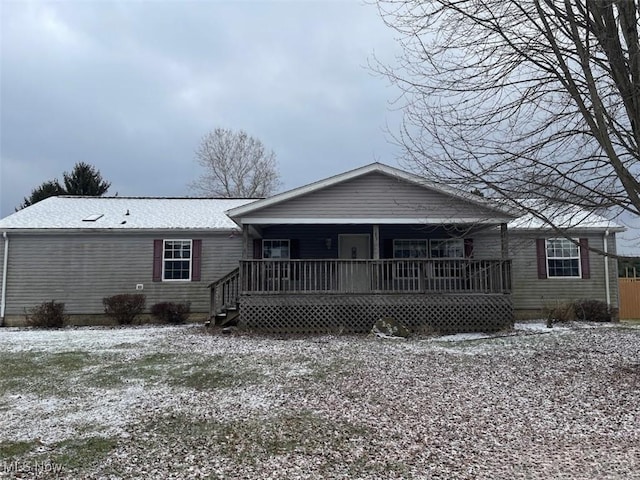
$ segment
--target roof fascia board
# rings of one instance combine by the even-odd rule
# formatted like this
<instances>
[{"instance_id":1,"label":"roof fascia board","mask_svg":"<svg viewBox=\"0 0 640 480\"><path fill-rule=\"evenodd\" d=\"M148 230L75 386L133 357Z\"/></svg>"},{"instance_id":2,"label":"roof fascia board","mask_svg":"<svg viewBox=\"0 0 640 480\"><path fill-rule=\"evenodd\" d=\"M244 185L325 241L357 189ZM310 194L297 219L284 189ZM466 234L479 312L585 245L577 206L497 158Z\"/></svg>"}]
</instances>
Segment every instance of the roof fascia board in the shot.
<instances>
[{"instance_id":1,"label":"roof fascia board","mask_svg":"<svg viewBox=\"0 0 640 480\"><path fill-rule=\"evenodd\" d=\"M575 234L582 231L591 233L598 232L604 232L608 231L611 233L618 233L626 231L628 229L617 225L615 226L581 226L560 227L560 231L568 233ZM560 236L563 235L555 229L550 227L545 228L537 226L535 227L509 227L509 231L515 234L522 233L535 233L546 234L553 233Z\"/></svg>"},{"instance_id":2,"label":"roof fascia board","mask_svg":"<svg viewBox=\"0 0 640 480\"><path fill-rule=\"evenodd\" d=\"M286 224L408 224L431 225L454 224L496 224L507 223L513 219L511 217L493 218L462 217L458 218L451 217L445 218L430 218L426 217L404 218L400 217L384 218L326 218L320 217L310 218L270 217L272 218L250 217L243 217L239 219L242 224L257 225Z\"/></svg>"},{"instance_id":3,"label":"roof fascia board","mask_svg":"<svg viewBox=\"0 0 640 480\"><path fill-rule=\"evenodd\" d=\"M232 233L237 234L242 231L238 228L227 228L223 229L205 228L192 229L188 228L165 228L161 229L149 228L140 229L128 228L106 228L102 229L98 228L4 228L0 228L0 233L15 234L84 234L88 233L99 234L133 234L137 233L146 234L172 234L179 233L202 234L210 234L215 233L224 234L228 234Z\"/></svg>"}]
</instances>

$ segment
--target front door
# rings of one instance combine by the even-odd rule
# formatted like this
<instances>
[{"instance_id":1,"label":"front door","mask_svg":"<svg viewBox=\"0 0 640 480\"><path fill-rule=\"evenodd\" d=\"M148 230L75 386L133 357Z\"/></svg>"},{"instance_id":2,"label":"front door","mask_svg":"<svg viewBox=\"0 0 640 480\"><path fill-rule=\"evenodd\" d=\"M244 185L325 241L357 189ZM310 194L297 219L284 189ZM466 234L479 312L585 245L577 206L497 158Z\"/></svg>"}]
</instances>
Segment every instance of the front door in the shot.
<instances>
[{"instance_id":1,"label":"front door","mask_svg":"<svg viewBox=\"0 0 640 480\"><path fill-rule=\"evenodd\" d=\"M345 234L339 236L339 258L346 261L340 262L339 269L339 283L341 291L348 292L368 292L371 288L371 284L369 276L368 262L361 262L356 260L367 260L371 258L370 251L370 236L367 234ZM353 262L347 260L354 260Z\"/></svg>"}]
</instances>

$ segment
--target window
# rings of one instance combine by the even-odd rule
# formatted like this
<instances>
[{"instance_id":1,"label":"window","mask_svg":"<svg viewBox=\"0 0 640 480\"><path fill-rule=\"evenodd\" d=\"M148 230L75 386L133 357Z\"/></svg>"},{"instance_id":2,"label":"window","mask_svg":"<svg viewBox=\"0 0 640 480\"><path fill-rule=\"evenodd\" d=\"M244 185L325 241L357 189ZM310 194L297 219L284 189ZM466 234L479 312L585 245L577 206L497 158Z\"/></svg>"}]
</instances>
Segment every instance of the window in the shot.
<instances>
[{"instance_id":1,"label":"window","mask_svg":"<svg viewBox=\"0 0 640 480\"><path fill-rule=\"evenodd\" d=\"M464 258L464 240L459 238L453 238L449 239L435 239L430 241L430 254L431 258L440 259L453 259ZM433 276L439 278L459 279L464 276L463 264L457 261L445 261L439 262L434 262L433 267Z\"/></svg>"},{"instance_id":2,"label":"window","mask_svg":"<svg viewBox=\"0 0 640 480\"><path fill-rule=\"evenodd\" d=\"M430 254L431 258L464 258L464 243L463 239L455 238L453 239L439 239L430 241Z\"/></svg>"},{"instance_id":3,"label":"window","mask_svg":"<svg viewBox=\"0 0 640 480\"><path fill-rule=\"evenodd\" d=\"M394 259L412 259L427 258L428 247L427 249L428 241L425 239L416 239L404 240L400 239L393 241L393 253ZM414 262L409 261L405 262L400 262L396 263L395 274L395 278L406 278L413 279L419 277L419 265Z\"/></svg>"},{"instance_id":4,"label":"window","mask_svg":"<svg viewBox=\"0 0 640 480\"><path fill-rule=\"evenodd\" d=\"M427 239L418 239L416 240L394 240L394 258L427 258Z\"/></svg>"},{"instance_id":5,"label":"window","mask_svg":"<svg viewBox=\"0 0 640 480\"><path fill-rule=\"evenodd\" d=\"M187 281L191 280L192 258L192 240L164 240L163 253L163 280L182 280Z\"/></svg>"},{"instance_id":6,"label":"window","mask_svg":"<svg viewBox=\"0 0 640 480\"><path fill-rule=\"evenodd\" d=\"M263 242L263 259L290 259L290 242L288 239L284 240L269 240L265 239Z\"/></svg>"},{"instance_id":7,"label":"window","mask_svg":"<svg viewBox=\"0 0 640 480\"><path fill-rule=\"evenodd\" d=\"M580 247L571 240L563 238L546 239L546 250L547 272L549 278L570 278L581 277Z\"/></svg>"},{"instance_id":8,"label":"window","mask_svg":"<svg viewBox=\"0 0 640 480\"><path fill-rule=\"evenodd\" d=\"M280 240L265 239L263 242L263 258L274 260L286 260L290 258L290 242L288 239ZM278 290L282 288L281 281L288 281L289 277L289 262L269 262L266 266L265 271L268 277L268 281L271 285Z\"/></svg>"}]
</instances>

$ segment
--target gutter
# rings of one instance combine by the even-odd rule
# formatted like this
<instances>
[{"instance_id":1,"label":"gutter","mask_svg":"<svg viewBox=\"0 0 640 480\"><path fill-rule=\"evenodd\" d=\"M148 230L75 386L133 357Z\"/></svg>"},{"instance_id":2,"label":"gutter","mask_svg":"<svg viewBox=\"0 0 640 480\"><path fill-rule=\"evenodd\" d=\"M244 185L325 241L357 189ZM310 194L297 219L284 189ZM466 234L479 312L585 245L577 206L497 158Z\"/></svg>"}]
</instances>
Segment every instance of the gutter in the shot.
<instances>
[{"instance_id":1,"label":"gutter","mask_svg":"<svg viewBox=\"0 0 640 480\"><path fill-rule=\"evenodd\" d=\"M604 234L604 243L603 247L604 255L604 262L605 284L606 298L607 308L608 312L611 312L611 296L610 289L609 266L608 247L609 229L607 229Z\"/></svg>"},{"instance_id":2,"label":"gutter","mask_svg":"<svg viewBox=\"0 0 640 480\"><path fill-rule=\"evenodd\" d=\"M0 296L0 326L4 326L5 322L6 301L7 283L8 262L9 250L9 240L6 230L2 235L4 242L3 270L2 277L2 288Z\"/></svg>"}]
</instances>

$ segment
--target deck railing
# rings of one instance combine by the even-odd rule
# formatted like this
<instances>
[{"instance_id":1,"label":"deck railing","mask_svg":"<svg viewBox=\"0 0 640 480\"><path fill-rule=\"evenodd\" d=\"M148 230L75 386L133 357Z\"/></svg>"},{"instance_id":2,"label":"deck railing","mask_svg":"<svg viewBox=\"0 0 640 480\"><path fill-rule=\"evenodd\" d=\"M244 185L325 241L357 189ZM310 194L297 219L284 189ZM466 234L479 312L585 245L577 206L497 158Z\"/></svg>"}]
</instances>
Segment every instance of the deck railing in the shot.
<instances>
[{"instance_id":1,"label":"deck railing","mask_svg":"<svg viewBox=\"0 0 640 480\"><path fill-rule=\"evenodd\" d=\"M223 310L235 307L239 296L239 268L236 268L210 285L210 315L213 316L223 311Z\"/></svg>"},{"instance_id":2,"label":"deck railing","mask_svg":"<svg viewBox=\"0 0 640 480\"><path fill-rule=\"evenodd\" d=\"M332 259L330 260L241 260L240 265L240 293L294 294L329 293L405 293L409 292L454 293L511 293L511 262L507 260L437 259L422 259L346 260Z\"/></svg>"}]
</instances>

